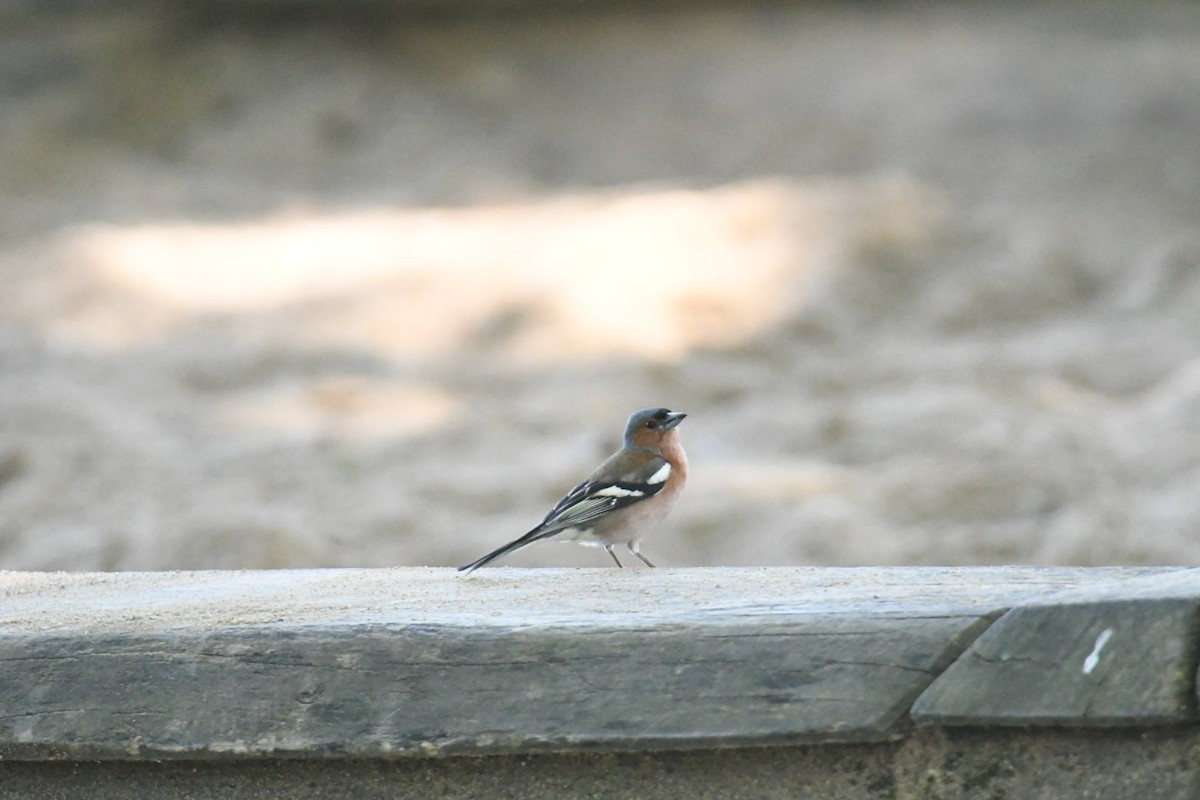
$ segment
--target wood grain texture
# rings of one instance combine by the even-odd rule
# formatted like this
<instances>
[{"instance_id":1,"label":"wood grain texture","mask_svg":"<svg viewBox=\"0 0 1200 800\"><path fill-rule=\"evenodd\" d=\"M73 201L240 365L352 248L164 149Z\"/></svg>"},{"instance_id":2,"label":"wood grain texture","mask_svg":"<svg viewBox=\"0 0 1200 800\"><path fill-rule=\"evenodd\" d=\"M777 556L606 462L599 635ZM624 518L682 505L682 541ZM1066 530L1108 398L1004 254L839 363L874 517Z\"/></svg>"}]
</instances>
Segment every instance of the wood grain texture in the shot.
<instances>
[{"instance_id":1,"label":"wood grain texture","mask_svg":"<svg viewBox=\"0 0 1200 800\"><path fill-rule=\"evenodd\" d=\"M1125 582L1175 580L1173 570L921 569L537 570L500 569L469 578L438 569L91 575L0 574L0 756L11 758L221 758L271 755L390 757L604 749L631 750L835 741L883 741L903 735L913 701L1003 612L1064 591L1111 593ZM1191 641L1182 615L1158 632L1176 643ZM1142 699L1156 709L1168 695L1149 692Z\"/></svg>"},{"instance_id":2,"label":"wood grain texture","mask_svg":"<svg viewBox=\"0 0 1200 800\"><path fill-rule=\"evenodd\" d=\"M1196 719L1197 634L1200 629L1200 570L1182 570L1175 573L1095 586L1087 591L1075 590L1036 600L1008 612L975 641L967 651L932 684L913 706L913 719L922 724L976 724L1131 725L1179 723Z\"/></svg>"}]
</instances>

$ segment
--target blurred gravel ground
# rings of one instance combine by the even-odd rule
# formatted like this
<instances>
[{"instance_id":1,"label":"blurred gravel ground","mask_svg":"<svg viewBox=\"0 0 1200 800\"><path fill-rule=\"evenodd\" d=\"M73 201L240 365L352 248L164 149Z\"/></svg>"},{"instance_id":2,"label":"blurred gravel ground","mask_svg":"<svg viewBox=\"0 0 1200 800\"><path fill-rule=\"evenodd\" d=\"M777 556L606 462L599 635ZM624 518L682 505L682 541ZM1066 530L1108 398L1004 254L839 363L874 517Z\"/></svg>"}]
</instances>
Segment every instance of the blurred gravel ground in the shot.
<instances>
[{"instance_id":1,"label":"blurred gravel ground","mask_svg":"<svg viewBox=\"0 0 1200 800\"><path fill-rule=\"evenodd\" d=\"M20 4L0 8L0 567L23 570L459 564L521 533L613 446L628 411L653 404L682 409L694 476L683 506L644 547L659 565L856 564L1200 564L1200 5L1069 2L1050 4L787 4L495 13L481 16L311 15L158 5L35 13ZM512 565L605 565L603 552L545 545L510 558Z\"/></svg>"}]
</instances>

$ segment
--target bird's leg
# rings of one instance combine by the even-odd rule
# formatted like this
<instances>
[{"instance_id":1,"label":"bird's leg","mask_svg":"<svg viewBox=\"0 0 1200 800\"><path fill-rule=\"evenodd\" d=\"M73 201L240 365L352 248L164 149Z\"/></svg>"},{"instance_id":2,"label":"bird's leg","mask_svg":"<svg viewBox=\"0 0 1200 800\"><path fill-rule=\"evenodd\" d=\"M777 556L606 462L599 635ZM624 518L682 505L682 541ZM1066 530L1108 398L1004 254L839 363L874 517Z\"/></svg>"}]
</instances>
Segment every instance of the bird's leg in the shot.
<instances>
[{"instance_id":1,"label":"bird's leg","mask_svg":"<svg viewBox=\"0 0 1200 800\"><path fill-rule=\"evenodd\" d=\"M613 559L616 564L619 568L623 568L623 566L615 554L613 550L614 545L610 544L604 548Z\"/></svg>"},{"instance_id":2,"label":"bird's leg","mask_svg":"<svg viewBox=\"0 0 1200 800\"><path fill-rule=\"evenodd\" d=\"M648 567L655 568L654 564L648 560L645 556L640 553L640 547L638 542L631 542L627 544L628 549Z\"/></svg>"}]
</instances>

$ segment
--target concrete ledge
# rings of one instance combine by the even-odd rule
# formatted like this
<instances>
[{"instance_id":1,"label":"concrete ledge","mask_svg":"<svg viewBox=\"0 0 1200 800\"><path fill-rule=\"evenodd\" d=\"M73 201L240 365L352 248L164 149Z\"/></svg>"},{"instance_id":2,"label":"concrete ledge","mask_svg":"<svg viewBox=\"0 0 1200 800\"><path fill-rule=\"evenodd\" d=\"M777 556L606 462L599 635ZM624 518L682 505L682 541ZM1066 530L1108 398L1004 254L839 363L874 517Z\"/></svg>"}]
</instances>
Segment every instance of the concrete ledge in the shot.
<instances>
[{"instance_id":1,"label":"concrete ledge","mask_svg":"<svg viewBox=\"0 0 1200 800\"><path fill-rule=\"evenodd\" d=\"M683 798L720 798L728 800L996 800L1056 800L1084 798L1111 800L1196 800L1200 792L1200 733L1194 729L1117 729L923 728L896 742L625 753L578 753L430 759L280 759L56 762L0 762L0 800L40 798L87 798L91 800L198 800L203 797L224 800L357 800L505 798L528 800L679 800Z\"/></svg>"},{"instance_id":2,"label":"concrete ledge","mask_svg":"<svg viewBox=\"0 0 1200 800\"><path fill-rule=\"evenodd\" d=\"M1195 678L1200 569L878 569L528 570L498 568L464 577L446 569L88 574L0 573L0 757L23 760L308 757L375 757L516 754L544 751L649 750L821 742L885 742L905 736L911 720L981 725L1044 722L1070 726L1190 723L1196 719ZM1081 667L1095 653L1092 671Z\"/></svg>"}]
</instances>

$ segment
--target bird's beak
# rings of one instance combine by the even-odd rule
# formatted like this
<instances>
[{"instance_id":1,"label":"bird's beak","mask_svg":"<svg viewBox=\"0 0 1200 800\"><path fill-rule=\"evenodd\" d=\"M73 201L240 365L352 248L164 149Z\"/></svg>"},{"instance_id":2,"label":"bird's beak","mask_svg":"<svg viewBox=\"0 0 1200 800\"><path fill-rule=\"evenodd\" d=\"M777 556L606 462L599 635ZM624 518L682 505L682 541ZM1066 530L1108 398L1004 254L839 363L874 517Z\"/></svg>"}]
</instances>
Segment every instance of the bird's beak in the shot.
<instances>
[{"instance_id":1,"label":"bird's beak","mask_svg":"<svg viewBox=\"0 0 1200 800\"><path fill-rule=\"evenodd\" d=\"M673 428L680 424L687 415L686 413L678 412L669 412L666 420L662 425L662 430L668 430Z\"/></svg>"}]
</instances>

